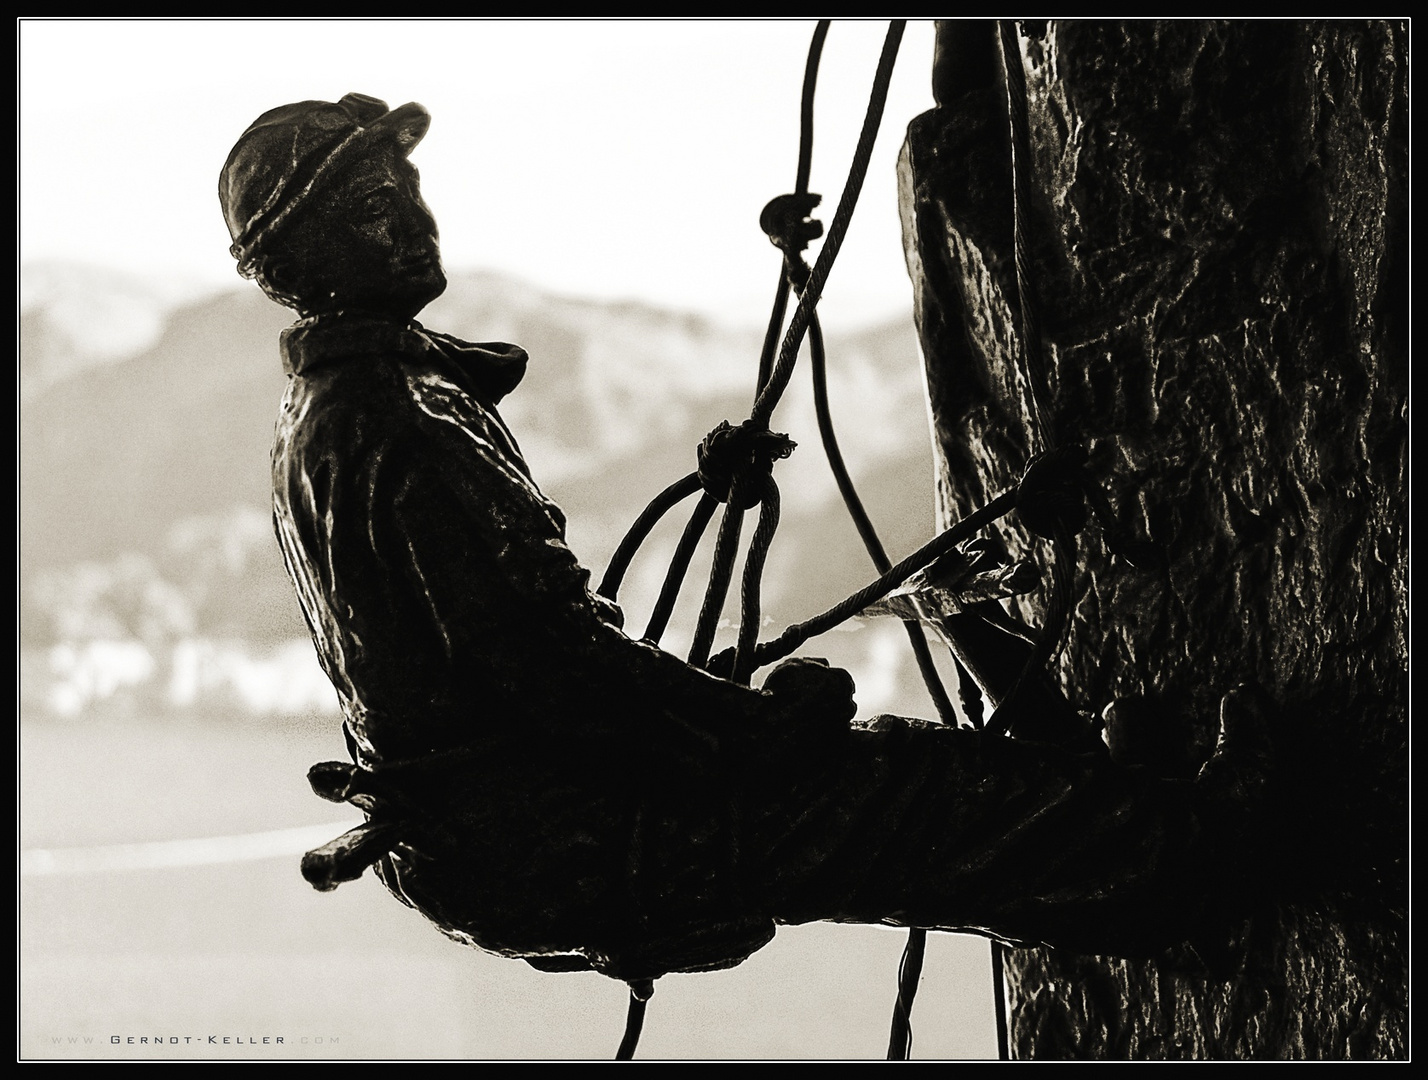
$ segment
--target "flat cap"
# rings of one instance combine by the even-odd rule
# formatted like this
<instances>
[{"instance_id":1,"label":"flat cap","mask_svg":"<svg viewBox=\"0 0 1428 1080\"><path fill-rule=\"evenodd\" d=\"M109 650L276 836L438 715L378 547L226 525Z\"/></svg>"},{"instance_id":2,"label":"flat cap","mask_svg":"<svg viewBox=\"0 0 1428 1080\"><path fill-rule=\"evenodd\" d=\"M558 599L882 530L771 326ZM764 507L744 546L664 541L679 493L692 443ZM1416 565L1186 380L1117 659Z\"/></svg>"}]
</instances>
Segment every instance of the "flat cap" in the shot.
<instances>
[{"instance_id":1,"label":"flat cap","mask_svg":"<svg viewBox=\"0 0 1428 1080\"><path fill-rule=\"evenodd\" d=\"M382 100L353 92L334 102L312 100L281 106L264 113L241 136L230 153L219 178L219 197L233 243L230 250L243 277L253 277L263 244L345 162L362 153L376 141L391 140L406 155L419 143L430 125L430 115L424 107L412 102L391 110Z\"/></svg>"}]
</instances>

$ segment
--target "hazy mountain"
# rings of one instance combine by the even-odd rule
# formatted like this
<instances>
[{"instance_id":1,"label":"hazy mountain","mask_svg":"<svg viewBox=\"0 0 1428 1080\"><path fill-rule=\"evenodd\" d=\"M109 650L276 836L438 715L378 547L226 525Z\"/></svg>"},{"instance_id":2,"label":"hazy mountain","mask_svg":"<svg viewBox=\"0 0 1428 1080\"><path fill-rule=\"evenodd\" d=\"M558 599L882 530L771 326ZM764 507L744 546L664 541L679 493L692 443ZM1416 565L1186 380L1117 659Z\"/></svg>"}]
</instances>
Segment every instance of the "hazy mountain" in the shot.
<instances>
[{"instance_id":1,"label":"hazy mountain","mask_svg":"<svg viewBox=\"0 0 1428 1080\"><path fill-rule=\"evenodd\" d=\"M20 518L23 641L38 648L89 642L141 642L161 667L179 642L229 640L273 650L304 632L268 526L270 440L283 382L276 337L292 316L249 287L181 304L109 274L48 265L24 286L21 317ZM725 328L688 314L554 297L513 281L485 274L454 277L445 296L422 316L427 325L473 340L514 340L533 357L526 380L502 407L542 487L568 511L572 548L597 575L626 527L653 494L693 466L695 445L720 420L747 416L762 335ZM829 341L831 393L845 456L895 558L931 535L931 466L916 339L909 319ZM775 622L801 618L837 600L873 575L831 484L814 423L807 374L797 374L773 425L792 434L801 447L778 471L785 511L766 577L766 611ZM639 627L683 518L678 511L632 570L625 596ZM133 682L151 678L141 658L132 661Z\"/></svg>"},{"instance_id":2,"label":"hazy mountain","mask_svg":"<svg viewBox=\"0 0 1428 1080\"><path fill-rule=\"evenodd\" d=\"M99 267L41 261L25 265L20 281L21 343L19 367L22 399L27 401L50 386L86 369L131 357L156 343L173 308L207 291L180 277L157 280Z\"/></svg>"}]
</instances>

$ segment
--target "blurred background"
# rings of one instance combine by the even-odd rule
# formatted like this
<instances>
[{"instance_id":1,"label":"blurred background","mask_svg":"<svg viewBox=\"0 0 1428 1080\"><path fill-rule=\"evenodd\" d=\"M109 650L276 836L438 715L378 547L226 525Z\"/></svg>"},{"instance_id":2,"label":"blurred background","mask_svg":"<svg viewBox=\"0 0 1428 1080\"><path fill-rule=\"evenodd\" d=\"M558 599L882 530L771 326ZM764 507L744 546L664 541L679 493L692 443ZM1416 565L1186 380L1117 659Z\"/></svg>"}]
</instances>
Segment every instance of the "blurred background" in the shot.
<instances>
[{"instance_id":1,"label":"blurred background","mask_svg":"<svg viewBox=\"0 0 1428 1080\"><path fill-rule=\"evenodd\" d=\"M297 875L297 857L358 820L311 795L304 777L311 762L344 756L335 694L320 672L271 534L267 453L283 383L276 336L294 317L235 275L216 195L217 175L232 143L258 114L285 102L357 92L429 107L434 124L412 158L440 227L450 287L422 321L463 338L519 342L533 358L524 385L501 407L541 485L568 513L570 545L597 579L624 530L654 493L692 467L695 445L719 421L745 418L780 258L756 225L763 204L794 186L800 87L812 22L76 21L20 21L20 1054L25 1057L608 1058L624 1026L625 986L594 975L551 975L450 944L370 877L320 896ZM933 535L933 474L921 371L897 216L895 160L907 122L929 107L933 26L909 24L867 184L820 309L828 339L832 405L846 458L890 555L899 558ZM905 934L881 927L783 927L774 943L731 972L661 979L641 1038L640 1057L869 1058L883 1055ZM779 471L784 516L765 577L765 636L825 608L876 576L841 505L818 444L807 374L797 376L773 422L801 444ZM914 1057L995 1057L986 942L934 934L914 1016ZM886 23L834 22L819 75L812 183L829 221L845 181ZM869 620L817 639L806 649L853 672L862 714L933 715L899 625ZM630 625L642 627L683 521L677 513L649 540L620 593ZM688 647L713 529L663 644L676 653Z\"/></svg>"}]
</instances>

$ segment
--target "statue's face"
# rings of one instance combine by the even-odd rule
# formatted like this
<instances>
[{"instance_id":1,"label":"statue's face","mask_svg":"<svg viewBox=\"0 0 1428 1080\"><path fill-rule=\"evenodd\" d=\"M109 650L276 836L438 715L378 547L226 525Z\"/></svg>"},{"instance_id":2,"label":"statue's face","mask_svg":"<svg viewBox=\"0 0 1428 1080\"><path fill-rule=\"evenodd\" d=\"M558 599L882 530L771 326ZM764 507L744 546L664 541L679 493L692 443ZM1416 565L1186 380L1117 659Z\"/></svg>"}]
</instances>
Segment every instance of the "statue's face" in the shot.
<instances>
[{"instance_id":1,"label":"statue's face","mask_svg":"<svg viewBox=\"0 0 1428 1080\"><path fill-rule=\"evenodd\" d=\"M358 312L409 319L443 292L447 282L440 260L436 223L420 194L418 172L395 145L381 144L335 177L312 200L283 243L280 255L306 315L335 311Z\"/></svg>"}]
</instances>

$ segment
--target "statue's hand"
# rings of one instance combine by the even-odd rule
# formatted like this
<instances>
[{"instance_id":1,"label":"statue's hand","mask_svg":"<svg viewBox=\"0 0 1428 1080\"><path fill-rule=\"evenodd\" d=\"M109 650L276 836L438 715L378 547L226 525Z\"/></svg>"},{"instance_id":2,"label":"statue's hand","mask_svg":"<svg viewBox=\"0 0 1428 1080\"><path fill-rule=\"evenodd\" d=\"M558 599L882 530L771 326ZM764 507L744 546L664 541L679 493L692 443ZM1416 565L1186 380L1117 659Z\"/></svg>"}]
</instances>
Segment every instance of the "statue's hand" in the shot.
<instances>
[{"instance_id":1,"label":"statue's hand","mask_svg":"<svg viewBox=\"0 0 1428 1080\"><path fill-rule=\"evenodd\" d=\"M837 739L846 736L857 709L854 698L855 684L850 674L820 658L794 657L779 663L766 677L761 688L758 730L761 738L772 738L776 743L805 746L811 740ZM730 648L712 656L706 669L713 675L728 679L732 671L735 650Z\"/></svg>"},{"instance_id":2,"label":"statue's hand","mask_svg":"<svg viewBox=\"0 0 1428 1080\"><path fill-rule=\"evenodd\" d=\"M847 671L831 666L823 659L798 657L784 661L766 677L762 690L771 697L771 719L776 724L785 725L793 732L846 733L848 722L856 716L857 707L854 699L855 683Z\"/></svg>"},{"instance_id":3,"label":"statue's hand","mask_svg":"<svg viewBox=\"0 0 1428 1080\"><path fill-rule=\"evenodd\" d=\"M800 706L812 709L823 709L840 715L843 720L851 720L857 709L853 697L855 685L848 671L833 667L824 658L795 657L783 661L774 668L765 679L762 688L785 708ZM729 648L712 655L705 666L709 673L721 678L731 677L735 660L735 649Z\"/></svg>"},{"instance_id":4,"label":"statue's hand","mask_svg":"<svg viewBox=\"0 0 1428 1080\"><path fill-rule=\"evenodd\" d=\"M736 650L731 646L712 655L706 663L705 670L710 674L720 678L727 679L732 678L736 655Z\"/></svg>"}]
</instances>

